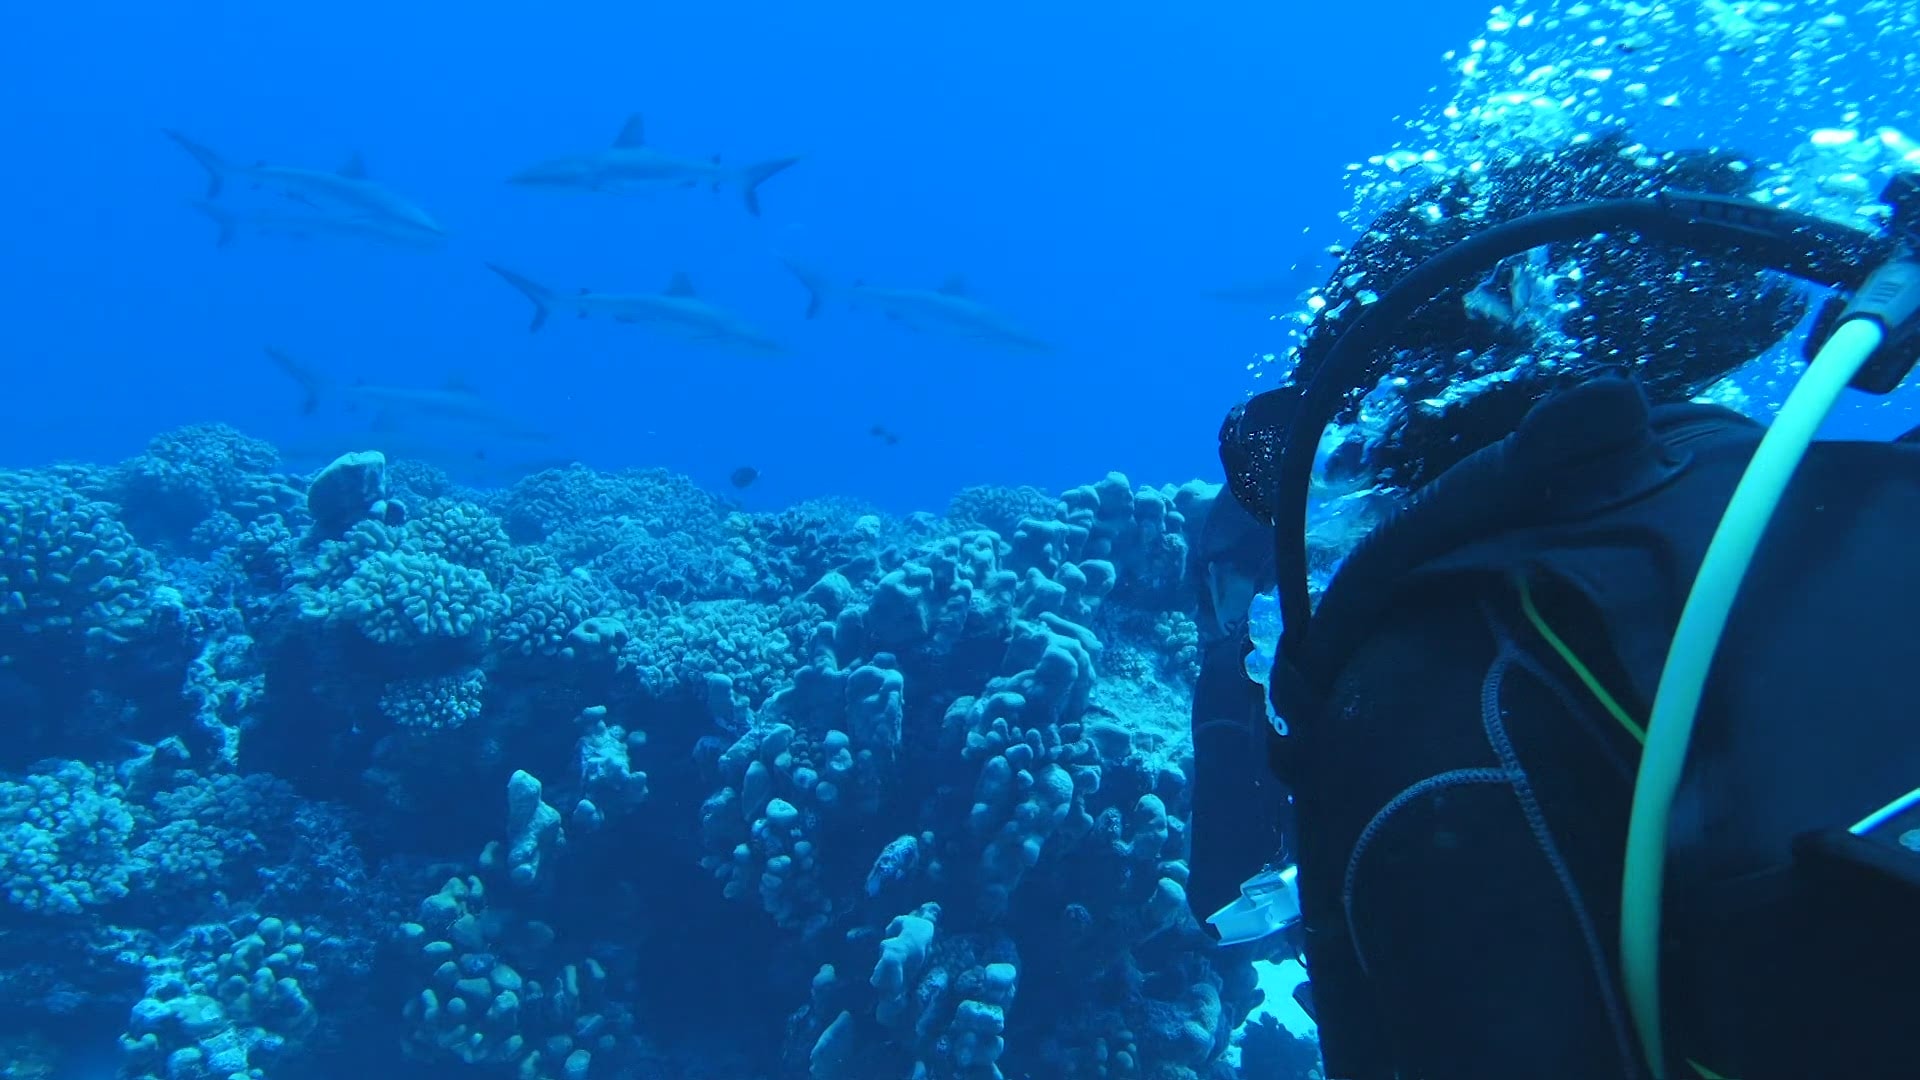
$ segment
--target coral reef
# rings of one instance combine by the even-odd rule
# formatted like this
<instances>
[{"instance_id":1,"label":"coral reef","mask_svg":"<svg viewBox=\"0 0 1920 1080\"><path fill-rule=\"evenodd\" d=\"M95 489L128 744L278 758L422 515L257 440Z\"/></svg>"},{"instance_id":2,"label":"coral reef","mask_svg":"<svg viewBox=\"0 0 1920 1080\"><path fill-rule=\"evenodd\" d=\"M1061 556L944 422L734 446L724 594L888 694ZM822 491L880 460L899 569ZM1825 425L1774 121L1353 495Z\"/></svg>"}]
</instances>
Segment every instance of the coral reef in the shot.
<instances>
[{"instance_id":1,"label":"coral reef","mask_svg":"<svg viewBox=\"0 0 1920 1080\"><path fill-rule=\"evenodd\" d=\"M1 984L23 1030L82 1023L118 1035L126 1077L177 1079L391 1073L402 1055L441 1074L564 1080L625 1077L1218 1078L1234 1076L1232 1034L1260 1002L1249 955L1217 947L1187 913L1185 827L1191 770L1185 726L1196 660L1187 542L1216 489L1136 486L1118 473L1055 497L1032 489L969 489L945 516L890 517L840 501L751 514L664 471L547 470L499 492L464 491L428 469L356 453L307 478L279 473L274 449L218 426L167 434L133 462L0 473L0 703L16 732L0 762Z\"/></svg>"}]
</instances>

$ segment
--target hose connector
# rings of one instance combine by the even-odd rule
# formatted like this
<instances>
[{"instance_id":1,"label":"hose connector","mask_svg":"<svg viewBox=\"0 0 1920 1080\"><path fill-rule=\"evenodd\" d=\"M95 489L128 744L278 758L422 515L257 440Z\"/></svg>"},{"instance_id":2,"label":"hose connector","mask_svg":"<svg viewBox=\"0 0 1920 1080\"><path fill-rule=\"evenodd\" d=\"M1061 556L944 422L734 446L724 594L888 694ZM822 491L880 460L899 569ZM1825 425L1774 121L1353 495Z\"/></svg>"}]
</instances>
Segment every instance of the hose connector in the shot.
<instances>
[{"instance_id":1,"label":"hose connector","mask_svg":"<svg viewBox=\"0 0 1920 1080\"><path fill-rule=\"evenodd\" d=\"M1896 254L1873 270L1851 297L1830 299L1819 314L1806 343L1806 357L1811 361L1840 325L1855 319L1870 319L1880 328L1885 341L1849 384L1852 388L1881 395L1893 392L1920 363L1920 174L1902 173L1893 177L1882 191L1881 201L1891 212L1886 229L1899 245Z\"/></svg>"}]
</instances>

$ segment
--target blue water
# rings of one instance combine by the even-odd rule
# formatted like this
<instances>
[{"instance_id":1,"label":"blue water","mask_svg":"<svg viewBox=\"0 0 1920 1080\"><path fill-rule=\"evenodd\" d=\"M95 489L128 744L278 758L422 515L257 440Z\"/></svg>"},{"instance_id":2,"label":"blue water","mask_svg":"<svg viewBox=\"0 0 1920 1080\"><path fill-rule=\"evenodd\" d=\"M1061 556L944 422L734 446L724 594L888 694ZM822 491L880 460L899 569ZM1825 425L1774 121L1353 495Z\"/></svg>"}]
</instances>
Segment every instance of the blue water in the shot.
<instances>
[{"instance_id":1,"label":"blue water","mask_svg":"<svg viewBox=\"0 0 1920 1080\"><path fill-rule=\"evenodd\" d=\"M1309 9L1293 4L431 4L16 4L0 36L0 401L0 1075L100 1080L526 1075L548 1080L977 1080L1192 1075L1214 1080L1307 1080L1315 1061L1306 1018L1288 996L1300 973L1217 947L1186 900L1193 773L1188 728L1203 639L1191 565L1220 471L1214 437L1224 410L1272 383L1298 293L1325 280L1369 165L1457 91L1448 51L1489 29L1485 0ZM451 231L442 251L244 234L225 247L199 212L208 177L166 129L238 161L333 169L353 158ZM736 165L798 154L746 210L737 190L565 195L506 182L537 161L605 148L634 112L656 149ZM784 346L748 354L560 310L530 333L531 305L487 264L572 292L659 293L677 275ZM925 332L831 300L815 319L783 256L847 284L931 289L951 280L1053 348L1022 352ZM1646 138L1788 158L1832 109L1783 124L1762 88L1741 117L1721 99L1642 116ZM419 394L459 385L499 415L477 428L368 402L362 382ZM1834 431L1884 436L1912 425L1910 395L1850 400ZM1756 414L1778 405L1790 366L1762 362L1743 381ZM394 467L368 463L311 479L339 450L389 447ZM312 415L270 345L327 383ZM235 179L220 205L304 211ZM1691 84L1746 100L1738 66ZM1266 611L1253 629L1264 658L1279 627ZM1269 295L1238 304L1208 294L1252 286Z\"/></svg>"},{"instance_id":2,"label":"blue water","mask_svg":"<svg viewBox=\"0 0 1920 1080\"><path fill-rule=\"evenodd\" d=\"M0 78L7 109L0 200L10 256L0 267L10 397L28 403L0 433L0 462L118 457L183 421L222 420L273 441L307 436L292 386L260 361L261 344L274 341L345 379L435 385L453 375L565 438L552 452L600 466L665 465L715 485L742 463L763 469L754 497L772 505L831 491L897 509L936 508L962 483L1031 483L1055 489L1116 469L1165 479L1210 474L1218 415L1247 391L1246 363L1281 345L1259 308L1227 308L1202 293L1254 280L1312 281L1341 207L1340 167L1388 143L1398 114L1433 82L1436 56L1482 5L1449 0L1351 32L1277 5L971 5L931 11L889 4L573 5L536 15L522 5L33 5L11 13ZM217 251L210 224L185 207L205 176L160 130L175 127L236 160L332 167L359 151L372 176L418 202L455 233L448 251L427 254L333 241L246 238ZM748 217L731 193L672 192L629 199L516 190L503 179L539 159L606 146L630 111L644 112L653 145L734 162L798 152L806 160L763 187L764 218ZM481 266L497 260L566 290L653 291L677 271L791 345L781 357L735 357L607 322L564 322L529 336L526 303ZM832 311L807 323L804 294L770 256L800 254L843 278L927 288L962 273L975 293L1059 346L1038 361L897 328L869 314ZM901 435L891 448L868 435L877 423Z\"/></svg>"}]
</instances>

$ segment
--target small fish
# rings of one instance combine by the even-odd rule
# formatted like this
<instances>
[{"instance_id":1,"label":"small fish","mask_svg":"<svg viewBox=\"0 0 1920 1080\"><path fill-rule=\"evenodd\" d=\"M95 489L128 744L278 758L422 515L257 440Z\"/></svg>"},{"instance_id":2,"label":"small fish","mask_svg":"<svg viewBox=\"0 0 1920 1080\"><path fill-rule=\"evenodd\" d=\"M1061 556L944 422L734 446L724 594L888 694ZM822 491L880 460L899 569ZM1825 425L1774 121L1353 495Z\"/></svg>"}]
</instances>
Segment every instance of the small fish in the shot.
<instances>
[{"instance_id":1,"label":"small fish","mask_svg":"<svg viewBox=\"0 0 1920 1080\"><path fill-rule=\"evenodd\" d=\"M333 208L395 230L404 230L444 237L447 231L420 207L369 178L363 161L357 153L337 170L329 171L261 163L247 165L228 161L211 149L172 129L163 132L196 159L210 175L206 199L218 199L228 178L245 179L315 209Z\"/></svg>"},{"instance_id":2,"label":"small fish","mask_svg":"<svg viewBox=\"0 0 1920 1080\"><path fill-rule=\"evenodd\" d=\"M871 307L906 326L925 331L937 332L996 346L1033 351L1051 351L1051 344L1029 333L1004 316L972 297L963 279L953 275L939 289L885 288L856 282L843 288L835 285L811 268L783 257L782 262L810 294L805 316L815 318L829 298L841 297L854 306Z\"/></svg>"},{"instance_id":3,"label":"small fish","mask_svg":"<svg viewBox=\"0 0 1920 1080\"><path fill-rule=\"evenodd\" d=\"M750 487L758 478L760 474L756 468L749 466L743 466L734 470L730 475L730 483L737 489L744 489Z\"/></svg>"},{"instance_id":4,"label":"small fish","mask_svg":"<svg viewBox=\"0 0 1920 1080\"><path fill-rule=\"evenodd\" d=\"M554 291L508 269L489 263L489 268L519 290L532 302L536 310L528 330L537 331L543 327L552 309L573 313L582 319L596 314L624 323L649 325L697 342L720 344L762 352L781 352L782 346L730 311L699 298L686 274L676 274L662 293L611 294L585 290L570 295Z\"/></svg>"},{"instance_id":5,"label":"small fish","mask_svg":"<svg viewBox=\"0 0 1920 1080\"><path fill-rule=\"evenodd\" d=\"M901 835L886 845L873 863L866 881L866 891L869 898L877 897L888 885L905 880L911 876L917 868L920 860L920 841L915 835Z\"/></svg>"},{"instance_id":6,"label":"small fish","mask_svg":"<svg viewBox=\"0 0 1920 1080\"><path fill-rule=\"evenodd\" d=\"M509 178L510 183L523 186L623 194L710 185L716 192L727 185L740 188L747 211L757 217L760 213L757 191L762 183L800 161L798 157L778 158L739 167L723 165L717 156L707 159L677 156L645 145L643 118L638 113L631 115L610 147L595 152L561 157L537 164Z\"/></svg>"},{"instance_id":7,"label":"small fish","mask_svg":"<svg viewBox=\"0 0 1920 1080\"><path fill-rule=\"evenodd\" d=\"M873 437L883 440L889 446L899 444L900 437L883 426L876 424L870 428L869 434Z\"/></svg>"}]
</instances>

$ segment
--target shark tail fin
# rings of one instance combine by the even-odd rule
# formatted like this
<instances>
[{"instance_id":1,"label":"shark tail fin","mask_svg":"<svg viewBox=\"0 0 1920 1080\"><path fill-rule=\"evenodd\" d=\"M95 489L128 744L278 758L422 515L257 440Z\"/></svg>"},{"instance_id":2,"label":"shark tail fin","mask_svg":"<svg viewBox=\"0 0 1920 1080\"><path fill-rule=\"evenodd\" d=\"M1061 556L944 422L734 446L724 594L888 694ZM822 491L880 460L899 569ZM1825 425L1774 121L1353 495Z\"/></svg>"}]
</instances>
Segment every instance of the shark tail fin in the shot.
<instances>
[{"instance_id":1,"label":"shark tail fin","mask_svg":"<svg viewBox=\"0 0 1920 1080\"><path fill-rule=\"evenodd\" d=\"M163 129L164 133L198 161L209 173L209 183L205 198L210 199L217 198L222 190L223 180L229 166L217 153L210 148L193 140L173 129Z\"/></svg>"},{"instance_id":2,"label":"shark tail fin","mask_svg":"<svg viewBox=\"0 0 1920 1080\"><path fill-rule=\"evenodd\" d=\"M318 410L324 381L318 374L308 369L284 351L273 345L266 345L264 349L269 358L281 371L298 384L302 391L301 415L310 417Z\"/></svg>"},{"instance_id":3,"label":"shark tail fin","mask_svg":"<svg viewBox=\"0 0 1920 1080\"><path fill-rule=\"evenodd\" d=\"M190 205L217 225L216 247L227 248L233 241L237 233L237 222L235 216L220 205L204 199L191 201Z\"/></svg>"},{"instance_id":4,"label":"shark tail fin","mask_svg":"<svg viewBox=\"0 0 1920 1080\"><path fill-rule=\"evenodd\" d=\"M795 164L801 159L797 157L787 157L760 162L746 166L741 173L741 184L745 206L749 213L756 217L760 216L760 207L757 195L757 188L768 179Z\"/></svg>"},{"instance_id":5,"label":"shark tail fin","mask_svg":"<svg viewBox=\"0 0 1920 1080\"><path fill-rule=\"evenodd\" d=\"M822 308L824 301L831 291L831 285L824 276L806 265L785 256L780 256L779 261L802 285L808 292L808 303L805 313L806 318L812 319L818 315Z\"/></svg>"},{"instance_id":6,"label":"shark tail fin","mask_svg":"<svg viewBox=\"0 0 1920 1080\"><path fill-rule=\"evenodd\" d=\"M549 314L554 295L552 291L530 279L506 269L496 264L488 263L488 267L523 293L534 306L535 312L529 327L529 332L536 332L544 326Z\"/></svg>"}]
</instances>

